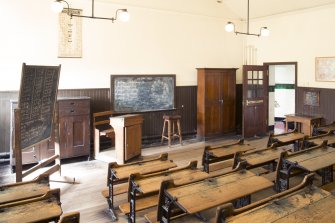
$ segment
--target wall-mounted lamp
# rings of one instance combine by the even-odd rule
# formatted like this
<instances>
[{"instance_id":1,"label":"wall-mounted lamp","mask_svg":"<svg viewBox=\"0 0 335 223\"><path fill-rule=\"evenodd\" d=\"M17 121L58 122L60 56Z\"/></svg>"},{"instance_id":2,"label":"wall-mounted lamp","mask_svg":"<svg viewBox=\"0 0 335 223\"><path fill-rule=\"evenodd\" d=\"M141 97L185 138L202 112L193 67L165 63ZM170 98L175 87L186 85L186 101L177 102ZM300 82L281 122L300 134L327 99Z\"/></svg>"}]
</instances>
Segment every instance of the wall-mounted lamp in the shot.
<instances>
[{"instance_id":1,"label":"wall-mounted lamp","mask_svg":"<svg viewBox=\"0 0 335 223\"><path fill-rule=\"evenodd\" d=\"M232 22L228 22L225 27L225 30L228 32L235 32L235 34L253 35L256 36L265 36L263 37L269 36L270 32L268 28L266 27L261 27L260 32L259 34L254 34L249 32L249 0L248 0L247 17L247 32L241 32L235 31L235 26Z\"/></svg>"},{"instance_id":2,"label":"wall-mounted lamp","mask_svg":"<svg viewBox=\"0 0 335 223\"><path fill-rule=\"evenodd\" d=\"M69 9L69 5L67 1L63 0L54 0L56 1L52 2L51 7L54 12L58 13L62 12L62 11L64 7L64 2L66 5L67 10L68 8L68 15L71 17L81 17L86 18L99 19L112 20L112 22L119 19L121 21L126 22L128 21L130 17L127 9L117 9L115 13L115 17L110 18L102 17L98 17L94 16L94 0L92 0L92 14L91 16L87 16L83 15L72 14Z\"/></svg>"}]
</instances>

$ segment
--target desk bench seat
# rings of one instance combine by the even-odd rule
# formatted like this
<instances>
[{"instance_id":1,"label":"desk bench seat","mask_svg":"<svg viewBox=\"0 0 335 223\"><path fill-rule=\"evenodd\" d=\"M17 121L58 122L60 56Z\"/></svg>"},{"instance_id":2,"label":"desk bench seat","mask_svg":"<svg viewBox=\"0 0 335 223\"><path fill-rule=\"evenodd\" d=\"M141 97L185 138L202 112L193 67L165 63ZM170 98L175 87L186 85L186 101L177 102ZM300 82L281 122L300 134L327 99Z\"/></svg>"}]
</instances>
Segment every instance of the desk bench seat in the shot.
<instances>
[{"instance_id":1,"label":"desk bench seat","mask_svg":"<svg viewBox=\"0 0 335 223\"><path fill-rule=\"evenodd\" d=\"M335 192L335 182L331 182L333 183L324 184L326 185L321 186L322 189L327 191L333 193Z\"/></svg>"},{"instance_id":2,"label":"desk bench seat","mask_svg":"<svg viewBox=\"0 0 335 223\"><path fill-rule=\"evenodd\" d=\"M121 184L115 185L113 191L113 196L119 195L122 194L127 193L128 189L128 183L123 183ZM109 189L108 187L101 191L102 195L106 198L109 198Z\"/></svg>"},{"instance_id":3,"label":"desk bench seat","mask_svg":"<svg viewBox=\"0 0 335 223\"><path fill-rule=\"evenodd\" d=\"M152 223L158 223L159 221L157 219L157 208L156 210L148 212L148 213L144 215L145 218L147 222ZM176 214L176 213L170 218L170 220L174 220L185 216L187 215L184 213Z\"/></svg>"},{"instance_id":4,"label":"desk bench seat","mask_svg":"<svg viewBox=\"0 0 335 223\"><path fill-rule=\"evenodd\" d=\"M136 200L136 206L135 211L139 211L147 209L153 207L157 206L158 202L158 196L157 194L152 196L146 197L139 199ZM130 203L128 202L129 203L124 203L120 205L119 206L120 211L125 214L128 215L130 212Z\"/></svg>"}]
</instances>

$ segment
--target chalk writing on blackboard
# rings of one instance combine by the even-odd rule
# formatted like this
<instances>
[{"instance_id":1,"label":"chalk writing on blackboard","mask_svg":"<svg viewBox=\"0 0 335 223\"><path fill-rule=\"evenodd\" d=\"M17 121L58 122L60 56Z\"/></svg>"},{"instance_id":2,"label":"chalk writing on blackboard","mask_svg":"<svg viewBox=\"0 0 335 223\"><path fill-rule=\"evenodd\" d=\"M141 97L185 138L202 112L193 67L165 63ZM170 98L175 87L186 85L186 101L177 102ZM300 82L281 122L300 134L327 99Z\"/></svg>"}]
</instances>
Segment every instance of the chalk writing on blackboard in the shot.
<instances>
[{"instance_id":1,"label":"chalk writing on blackboard","mask_svg":"<svg viewBox=\"0 0 335 223\"><path fill-rule=\"evenodd\" d=\"M175 75L111 75L111 100L112 110L115 112L125 113L159 110L170 109L174 109L175 93Z\"/></svg>"},{"instance_id":2,"label":"chalk writing on blackboard","mask_svg":"<svg viewBox=\"0 0 335 223\"><path fill-rule=\"evenodd\" d=\"M27 148L39 143L51 137L52 125L54 112L58 89L60 66L43 66L27 65L24 63L22 68L21 85L20 87L19 102L20 115L21 149Z\"/></svg>"}]
</instances>

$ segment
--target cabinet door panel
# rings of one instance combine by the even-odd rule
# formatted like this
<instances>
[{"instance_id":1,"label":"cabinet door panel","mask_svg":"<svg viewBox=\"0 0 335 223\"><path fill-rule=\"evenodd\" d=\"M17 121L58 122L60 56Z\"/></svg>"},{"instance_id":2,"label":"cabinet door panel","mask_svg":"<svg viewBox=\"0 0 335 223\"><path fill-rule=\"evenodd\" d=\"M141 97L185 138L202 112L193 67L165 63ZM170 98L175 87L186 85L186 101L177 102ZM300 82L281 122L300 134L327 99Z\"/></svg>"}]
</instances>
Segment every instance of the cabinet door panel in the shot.
<instances>
[{"instance_id":1,"label":"cabinet door panel","mask_svg":"<svg viewBox=\"0 0 335 223\"><path fill-rule=\"evenodd\" d=\"M236 86L235 82L236 82L235 72L228 72L221 76L221 86L222 108L221 116L222 118L222 132L225 133L231 132L235 130L236 106Z\"/></svg>"},{"instance_id":2,"label":"cabinet door panel","mask_svg":"<svg viewBox=\"0 0 335 223\"><path fill-rule=\"evenodd\" d=\"M89 135L89 116L74 116L70 118L71 122L69 123L68 136L68 140L67 138L69 149L68 147L69 155L72 156L78 156L89 155L89 141L88 143Z\"/></svg>"},{"instance_id":3,"label":"cabinet door panel","mask_svg":"<svg viewBox=\"0 0 335 223\"><path fill-rule=\"evenodd\" d=\"M205 113L206 111L205 123L206 135L214 135L222 133L221 108L222 107L221 98L221 77L220 73L215 72L217 73L211 73L207 76L206 76L205 99Z\"/></svg>"},{"instance_id":4,"label":"cabinet door panel","mask_svg":"<svg viewBox=\"0 0 335 223\"><path fill-rule=\"evenodd\" d=\"M141 143L142 129L141 125L132 125L134 126L129 126L125 127L125 161L126 161L137 156L141 154Z\"/></svg>"}]
</instances>

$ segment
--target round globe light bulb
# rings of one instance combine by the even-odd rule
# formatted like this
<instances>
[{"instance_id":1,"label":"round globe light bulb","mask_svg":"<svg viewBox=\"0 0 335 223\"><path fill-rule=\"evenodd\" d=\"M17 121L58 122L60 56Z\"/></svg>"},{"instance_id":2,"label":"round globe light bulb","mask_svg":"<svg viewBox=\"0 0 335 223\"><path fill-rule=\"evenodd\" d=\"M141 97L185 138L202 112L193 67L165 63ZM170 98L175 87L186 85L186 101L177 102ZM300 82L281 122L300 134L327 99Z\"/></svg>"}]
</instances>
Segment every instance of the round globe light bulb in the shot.
<instances>
[{"instance_id":1,"label":"round globe light bulb","mask_svg":"<svg viewBox=\"0 0 335 223\"><path fill-rule=\"evenodd\" d=\"M52 11L57 12L55 13L59 13L62 12L63 8L63 4L59 1L54 1L53 3L52 1L51 7Z\"/></svg>"},{"instance_id":2,"label":"round globe light bulb","mask_svg":"<svg viewBox=\"0 0 335 223\"><path fill-rule=\"evenodd\" d=\"M234 31L234 24L232 22L228 22L225 26L225 30L228 32L230 32Z\"/></svg>"},{"instance_id":3,"label":"round globe light bulb","mask_svg":"<svg viewBox=\"0 0 335 223\"><path fill-rule=\"evenodd\" d=\"M268 27L262 27L261 30L261 34L260 32L261 36L266 37L270 35L270 33L269 29L266 28Z\"/></svg>"},{"instance_id":4,"label":"round globe light bulb","mask_svg":"<svg viewBox=\"0 0 335 223\"><path fill-rule=\"evenodd\" d=\"M119 17L120 21L125 22L129 21L130 17L130 16L127 10L121 10L118 15L118 19Z\"/></svg>"}]
</instances>

